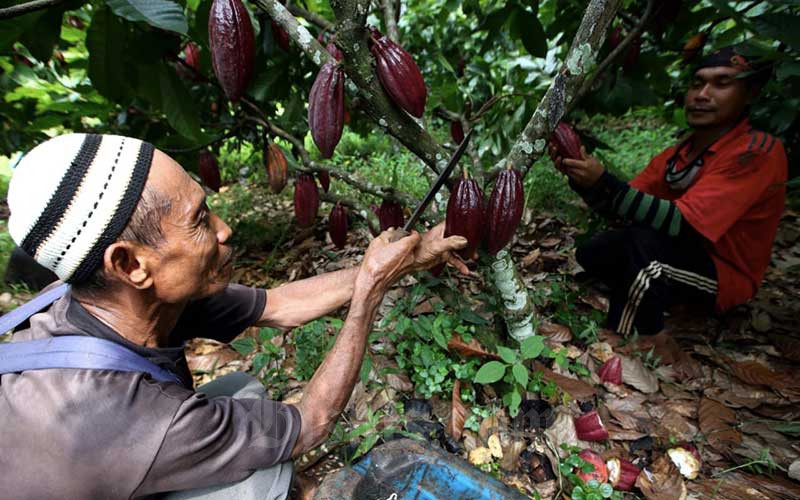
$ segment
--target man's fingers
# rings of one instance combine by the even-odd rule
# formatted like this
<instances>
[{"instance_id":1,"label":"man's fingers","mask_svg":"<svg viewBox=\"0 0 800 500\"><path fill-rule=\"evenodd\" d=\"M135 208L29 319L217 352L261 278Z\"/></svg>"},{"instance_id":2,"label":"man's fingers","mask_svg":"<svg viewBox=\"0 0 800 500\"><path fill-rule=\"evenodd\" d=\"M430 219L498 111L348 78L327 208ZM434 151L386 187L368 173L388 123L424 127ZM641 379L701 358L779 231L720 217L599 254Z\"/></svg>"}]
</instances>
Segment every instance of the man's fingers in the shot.
<instances>
[{"instance_id":1,"label":"man's fingers","mask_svg":"<svg viewBox=\"0 0 800 500\"><path fill-rule=\"evenodd\" d=\"M468 241L467 239L461 236L451 236L444 239L437 245L439 250L444 251L448 251L457 250L463 248L467 245Z\"/></svg>"},{"instance_id":2,"label":"man's fingers","mask_svg":"<svg viewBox=\"0 0 800 500\"><path fill-rule=\"evenodd\" d=\"M450 265L457 269L460 273L467 276L471 275L471 273L466 265L457 255L451 253L447 253L445 258L445 262Z\"/></svg>"}]
</instances>

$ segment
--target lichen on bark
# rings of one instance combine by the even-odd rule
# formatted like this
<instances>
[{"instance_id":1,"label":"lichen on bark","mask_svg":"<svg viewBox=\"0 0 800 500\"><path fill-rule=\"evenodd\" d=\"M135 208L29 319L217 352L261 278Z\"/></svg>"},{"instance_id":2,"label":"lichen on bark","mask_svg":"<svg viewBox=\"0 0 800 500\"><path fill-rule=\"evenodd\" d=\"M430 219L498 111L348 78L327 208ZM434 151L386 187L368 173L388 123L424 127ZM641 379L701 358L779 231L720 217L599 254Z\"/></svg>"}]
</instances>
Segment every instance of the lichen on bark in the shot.
<instances>
[{"instance_id":1,"label":"lichen on bark","mask_svg":"<svg viewBox=\"0 0 800 500\"><path fill-rule=\"evenodd\" d=\"M508 251L501 249L485 268L489 270L488 280L492 285L502 302L504 313L503 313L509 336L520 342L536 334L534 324L535 309L524 284Z\"/></svg>"}]
</instances>

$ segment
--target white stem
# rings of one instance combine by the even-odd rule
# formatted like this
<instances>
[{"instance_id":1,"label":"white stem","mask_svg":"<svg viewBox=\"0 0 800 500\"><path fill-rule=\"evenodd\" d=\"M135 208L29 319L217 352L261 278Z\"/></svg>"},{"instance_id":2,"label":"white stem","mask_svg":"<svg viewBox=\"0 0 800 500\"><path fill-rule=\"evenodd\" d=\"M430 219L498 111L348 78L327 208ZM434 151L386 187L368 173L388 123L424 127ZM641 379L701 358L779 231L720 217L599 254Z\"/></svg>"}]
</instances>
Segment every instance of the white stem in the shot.
<instances>
[{"instance_id":1,"label":"white stem","mask_svg":"<svg viewBox=\"0 0 800 500\"><path fill-rule=\"evenodd\" d=\"M520 342L536 334L534 323L535 309L529 297L528 292L516 269L515 265L509 253L505 250L500 250L491 264L491 282L501 299L504 310L504 316L509 334L514 339Z\"/></svg>"}]
</instances>

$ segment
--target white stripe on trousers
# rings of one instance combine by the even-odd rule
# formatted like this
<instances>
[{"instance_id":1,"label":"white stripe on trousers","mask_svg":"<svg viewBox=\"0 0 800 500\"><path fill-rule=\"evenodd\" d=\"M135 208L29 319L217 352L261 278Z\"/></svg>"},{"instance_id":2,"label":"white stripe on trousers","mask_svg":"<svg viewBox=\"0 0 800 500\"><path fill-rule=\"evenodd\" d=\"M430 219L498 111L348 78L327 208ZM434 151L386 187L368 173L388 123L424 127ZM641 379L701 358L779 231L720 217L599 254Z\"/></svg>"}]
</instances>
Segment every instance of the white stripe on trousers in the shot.
<instances>
[{"instance_id":1,"label":"white stripe on trousers","mask_svg":"<svg viewBox=\"0 0 800 500\"><path fill-rule=\"evenodd\" d=\"M652 261L649 265L641 270L629 289L628 300L622 313L618 327L620 333L629 334L637 311L642 299L648 288L652 279L657 279L663 273L668 277L678 282L695 287L702 291L715 295L717 291L717 282L705 276L688 271L675 268L657 261Z\"/></svg>"}]
</instances>

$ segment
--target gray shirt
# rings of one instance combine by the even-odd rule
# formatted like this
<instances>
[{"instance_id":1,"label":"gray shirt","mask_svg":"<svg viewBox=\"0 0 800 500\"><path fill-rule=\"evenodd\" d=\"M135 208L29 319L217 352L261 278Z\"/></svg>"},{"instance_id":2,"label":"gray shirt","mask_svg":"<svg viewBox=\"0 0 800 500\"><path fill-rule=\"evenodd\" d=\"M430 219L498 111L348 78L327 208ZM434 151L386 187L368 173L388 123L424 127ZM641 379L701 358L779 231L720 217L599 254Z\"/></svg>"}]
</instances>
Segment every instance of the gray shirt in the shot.
<instances>
[{"instance_id":1,"label":"gray shirt","mask_svg":"<svg viewBox=\"0 0 800 500\"><path fill-rule=\"evenodd\" d=\"M148 374L104 370L60 369L38 370L0 376L0 499L122 499L143 497L163 492L194 488L242 480L254 471L288 460L300 429L300 415L295 407L263 399L209 398L194 391L182 344L193 336L228 342L259 319L266 301L266 292L233 284L215 296L189 304L171 335L168 348L147 348L131 343L89 313L67 294L45 311L30 317L30 327L14 334L12 342L66 335L88 335L118 342L179 376L183 384L154 381Z\"/></svg>"}]
</instances>

